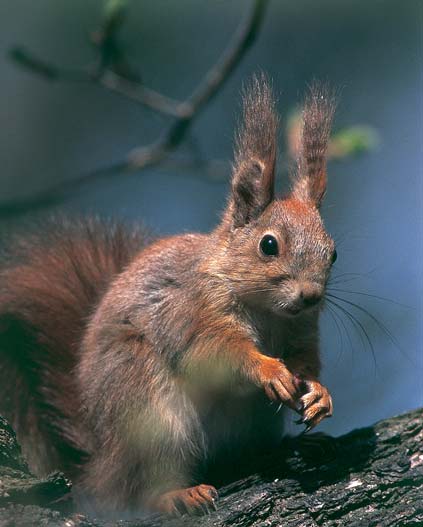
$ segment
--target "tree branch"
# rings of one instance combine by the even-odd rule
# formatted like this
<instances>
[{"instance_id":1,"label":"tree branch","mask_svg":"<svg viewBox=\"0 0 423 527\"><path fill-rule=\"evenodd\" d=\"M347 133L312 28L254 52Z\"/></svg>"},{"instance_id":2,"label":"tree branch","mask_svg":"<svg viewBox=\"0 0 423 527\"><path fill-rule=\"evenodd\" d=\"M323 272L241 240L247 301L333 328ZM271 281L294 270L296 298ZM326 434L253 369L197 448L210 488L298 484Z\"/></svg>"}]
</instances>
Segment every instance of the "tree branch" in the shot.
<instances>
[{"instance_id":1,"label":"tree branch","mask_svg":"<svg viewBox=\"0 0 423 527\"><path fill-rule=\"evenodd\" d=\"M135 171L156 165L162 161L181 144L194 120L200 112L214 97L244 56L253 43L259 31L269 0L254 0L251 10L239 26L229 44L215 64L206 74L189 97L182 102L178 102L110 70L97 70L93 72L85 70L70 70L57 67L34 56L22 48L12 49L12 58L25 68L52 81L92 82L156 111L176 118L160 137L151 144L133 149L122 161L78 176L67 182L63 182L29 199L0 205L0 215L7 215L25 210L32 206L42 206L51 201L59 201L77 186L82 184L87 180L109 177L123 171Z\"/></svg>"},{"instance_id":2,"label":"tree branch","mask_svg":"<svg viewBox=\"0 0 423 527\"><path fill-rule=\"evenodd\" d=\"M422 448L423 428L423 410L422 409L382 421L371 427L358 429L336 439L316 434L285 440L281 448L258 460L245 459L244 474L241 479L219 489L218 511L202 517L183 517L179 519L167 519L157 516L124 522L95 520L72 512L72 501L64 499L69 495L69 482L57 473L41 480L32 476L21 458L12 429L0 417L0 478L3 483L0 489L0 525L48 525L52 527L71 525L82 527L116 527L124 525L128 527L250 527L273 526L295 527L384 526L423 526L423 452ZM56 509L63 511L66 500L68 510L61 513Z\"/></svg>"},{"instance_id":3,"label":"tree branch","mask_svg":"<svg viewBox=\"0 0 423 527\"><path fill-rule=\"evenodd\" d=\"M57 66L36 56L28 50L22 47L14 47L10 52L10 58L22 67L33 73L50 81L55 81L83 83L93 83L109 90L131 101L168 116L181 117L179 109L181 102L166 96L156 91L146 87L132 79L128 79L112 71L108 70L104 71L100 74L96 71L92 71L89 69L68 69Z\"/></svg>"},{"instance_id":4,"label":"tree branch","mask_svg":"<svg viewBox=\"0 0 423 527\"><path fill-rule=\"evenodd\" d=\"M217 62L207 73L204 78L190 96L178 106L180 118L175 121L156 143L149 146L135 149L129 154L125 168L127 170L138 170L156 164L181 143L193 121L206 104L210 102L235 68L254 41L260 27L268 0L255 0L253 7L247 18L241 23L232 40Z\"/></svg>"},{"instance_id":5,"label":"tree branch","mask_svg":"<svg viewBox=\"0 0 423 527\"><path fill-rule=\"evenodd\" d=\"M162 114L175 117L183 117L181 113L181 103L178 101L133 81L129 80L113 72L109 71L96 80L103 87L123 97L150 109Z\"/></svg>"}]
</instances>

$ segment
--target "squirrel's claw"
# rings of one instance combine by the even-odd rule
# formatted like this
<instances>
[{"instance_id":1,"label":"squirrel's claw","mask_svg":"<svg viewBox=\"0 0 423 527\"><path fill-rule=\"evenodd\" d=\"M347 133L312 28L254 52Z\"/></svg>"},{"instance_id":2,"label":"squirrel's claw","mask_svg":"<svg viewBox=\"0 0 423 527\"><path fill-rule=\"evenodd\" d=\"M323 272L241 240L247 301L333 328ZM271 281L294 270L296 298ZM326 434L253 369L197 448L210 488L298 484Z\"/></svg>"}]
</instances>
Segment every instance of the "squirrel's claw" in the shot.
<instances>
[{"instance_id":1,"label":"squirrel's claw","mask_svg":"<svg viewBox=\"0 0 423 527\"><path fill-rule=\"evenodd\" d=\"M298 387L296 386L295 379L284 363L280 360L272 357L262 357L259 365L256 384L263 387L267 396L271 401L281 403L298 412L297 408L299 395Z\"/></svg>"},{"instance_id":2,"label":"squirrel's claw","mask_svg":"<svg viewBox=\"0 0 423 527\"><path fill-rule=\"evenodd\" d=\"M303 435L309 432L313 427L311 424L307 425L306 427L301 434L302 435Z\"/></svg>"},{"instance_id":3,"label":"squirrel's claw","mask_svg":"<svg viewBox=\"0 0 423 527\"><path fill-rule=\"evenodd\" d=\"M303 432L306 433L320 423L323 419L332 415L333 409L332 399L326 387L325 387L315 380L307 380L302 384L306 387L307 391L301 398L302 410L301 409L302 418L295 421L296 424L303 424L307 426Z\"/></svg>"},{"instance_id":4,"label":"squirrel's claw","mask_svg":"<svg viewBox=\"0 0 423 527\"><path fill-rule=\"evenodd\" d=\"M216 489L209 485L202 484L197 486L168 492L158 498L153 505L154 509L171 516L181 516L182 514L195 515L208 514L217 509L215 502L218 496Z\"/></svg>"}]
</instances>

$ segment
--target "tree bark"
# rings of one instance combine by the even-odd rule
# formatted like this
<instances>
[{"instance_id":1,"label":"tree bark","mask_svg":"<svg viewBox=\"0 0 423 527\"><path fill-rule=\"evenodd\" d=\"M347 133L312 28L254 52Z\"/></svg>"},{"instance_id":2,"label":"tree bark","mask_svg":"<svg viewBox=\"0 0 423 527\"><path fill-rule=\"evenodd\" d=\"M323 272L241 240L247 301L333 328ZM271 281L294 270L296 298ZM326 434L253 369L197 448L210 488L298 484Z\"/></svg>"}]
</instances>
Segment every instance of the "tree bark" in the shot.
<instances>
[{"instance_id":1,"label":"tree bark","mask_svg":"<svg viewBox=\"0 0 423 527\"><path fill-rule=\"evenodd\" d=\"M382 421L372 427L359 429L336 439L317 434L306 435L299 439L287 439L279 450L258 461L249 476L221 488L217 511L207 516L167 520L158 516L118 523L123 527L159 527L163 526L232 527L298 527L373 526L423 526L423 408L403 415ZM0 419L0 527L25 527L41 525L51 527L105 527L118 526L116 522L89 519L70 511L71 501L69 497L70 484L59 472L41 480L32 476L22 458L12 430L4 420Z\"/></svg>"}]
</instances>

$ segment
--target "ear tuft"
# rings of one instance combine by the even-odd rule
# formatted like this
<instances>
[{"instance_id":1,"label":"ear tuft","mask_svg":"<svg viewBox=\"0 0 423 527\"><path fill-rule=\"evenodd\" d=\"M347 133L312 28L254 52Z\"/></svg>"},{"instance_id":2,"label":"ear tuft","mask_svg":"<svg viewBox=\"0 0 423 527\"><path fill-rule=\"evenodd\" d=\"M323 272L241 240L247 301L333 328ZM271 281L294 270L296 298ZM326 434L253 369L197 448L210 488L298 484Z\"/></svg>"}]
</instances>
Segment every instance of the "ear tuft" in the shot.
<instances>
[{"instance_id":1,"label":"ear tuft","mask_svg":"<svg viewBox=\"0 0 423 527\"><path fill-rule=\"evenodd\" d=\"M298 168L293 191L293 195L298 199L312 202L319 208L326 191L326 157L333 118L336 107L336 95L324 84L314 81L310 87L309 92L305 100L303 111L303 124L300 151L298 161Z\"/></svg>"},{"instance_id":2,"label":"ear tuft","mask_svg":"<svg viewBox=\"0 0 423 527\"><path fill-rule=\"evenodd\" d=\"M243 115L243 120L236 135L235 154L235 174L237 167L241 167L244 162L252 159L256 159L264 163L275 161L276 153L276 144L278 123L279 119L275 107L275 102L270 81L263 72L259 75L254 75L249 83L244 87L242 95Z\"/></svg>"},{"instance_id":3,"label":"ear tuft","mask_svg":"<svg viewBox=\"0 0 423 527\"><path fill-rule=\"evenodd\" d=\"M274 187L277 141L278 116L275 107L275 103L270 83L264 73L254 77L243 91L243 120L236 135L235 144L235 157L232 180L232 190L226 216L234 228L244 225L257 218L274 198Z\"/></svg>"}]
</instances>

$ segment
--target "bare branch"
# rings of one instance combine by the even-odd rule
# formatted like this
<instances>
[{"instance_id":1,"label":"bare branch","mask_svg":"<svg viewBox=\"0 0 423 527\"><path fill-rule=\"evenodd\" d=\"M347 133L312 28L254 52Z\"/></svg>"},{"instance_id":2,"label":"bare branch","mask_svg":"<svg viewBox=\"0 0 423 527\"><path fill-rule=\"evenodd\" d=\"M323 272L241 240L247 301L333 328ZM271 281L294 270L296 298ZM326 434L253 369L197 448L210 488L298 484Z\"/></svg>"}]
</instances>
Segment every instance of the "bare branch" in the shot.
<instances>
[{"instance_id":1,"label":"bare branch","mask_svg":"<svg viewBox=\"0 0 423 527\"><path fill-rule=\"evenodd\" d=\"M164 160L182 142L194 120L207 103L214 97L244 56L253 43L259 31L269 0L254 0L252 7L246 18L242 21L229 44L215 64L206 74L197 87L185 101L179 102L165 96L111 70L91 72L83 69L74 70L59 68L34 56L22 48L12 49L12 58L22 66L47 79L56 81L93 82L153 110L176 118L158 140L151 144L134 149L120 162L78 176L67 182L62 182L52 188L29 199L0 206L0 216L23 211L33 206L42 206L48 203L60 201L74 189L86 181L109 177L120 172L139 170L156 165Z\"/></svg>"},{"instance_id":2,"label":"bare branch","mask_svg":"<svg viewBox=\"0 0 423 527\"><path fill-rule=\"evenodd\" d=\"M140 104L162 114L177 117L181 117L181 103L178 101L149 88L124 78L111 71L107 71L97 82L107 89L124 97L132 101Z\"/></svg>"},{"instance_id":3,"label":"bare branch","mask_svg":"<svg viewBox=\"0 0 423 527\"><path fill-rule=\"evenodd\" d=\"M240 25L230 43L216 63L207 73L204 78L190 96L178 106L178 112L180 116L156 142L150 145L134 149L128 156L124 170L138 170L158 163L171 151L179 145L185 136L194 119L202 109L216 94L233 71L254 41L261 24L269 0L255 0L252 9L246 18Z\"/></svg>"},{"instance_id":4,"label":"bare branch","mask_svg":"<svg viewBox=\"0 0 423 527\"><path fill-rule=\"evenodd\" d=\"M11 50L10 55L12 59L22 67L50 81L58 81L88 83L93 83L103 87L126 98L143 106L163 114L176 117L180 117L180 113L179 108L181 103L143 85L133 80L130 80L110 70L106 70L99 75L97 71L91 71L87 69L66 69L55 65L36 56L31 52L22 47L16 47Z\"/></svg>"},{"instance_id":5,"label":"bare branch","mask_svg":"<svg viewBox=\"0 0 423 527\"><path fill-rule=\"evenodd\" d=\"M85 82L93 80L88 71L81 69L71 69L59 68L53 64L37 57L32 53L20 46L16 46L10 50L9 54L11 59L21 67L47 80L52 81Z\"/></svg>"},{"instance_id":6,"label":"bare branch","mask_svg":"<svg viewBox=\"0 0 423 527\"><path fill-rule=\"evenodd\" d=\"M49 80L81 82L92 82L100 85L132 101L161 113L183 119L190 119L201 109L204 104L208 103L227 79L253 42L258 32L269 0L254 0L251 11L244 21L239 26L233 38L216 63L208 72L192 94L183 102L175 100L147 87L132 78L128 78L102 66L96 67L95 71L84 69L64 69L37 57L30 51L22 47L16 47L11 50L11 58L21 66ZM107 30L103 29L95 33L95 42L101 50L101 56L106 55L106 51L110 46L106 43L115 36L107 25ZM113 28L117 28L119 24L113 24ZM106 61L102 58L101 63Z\"/></svg>"}]
</instances>

